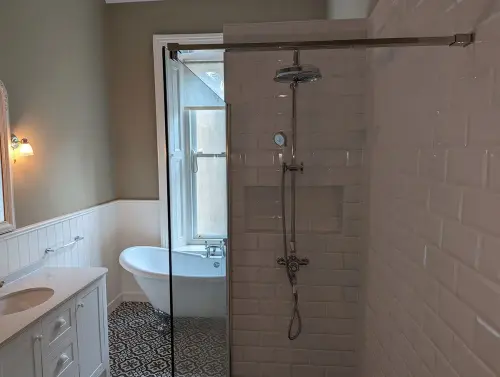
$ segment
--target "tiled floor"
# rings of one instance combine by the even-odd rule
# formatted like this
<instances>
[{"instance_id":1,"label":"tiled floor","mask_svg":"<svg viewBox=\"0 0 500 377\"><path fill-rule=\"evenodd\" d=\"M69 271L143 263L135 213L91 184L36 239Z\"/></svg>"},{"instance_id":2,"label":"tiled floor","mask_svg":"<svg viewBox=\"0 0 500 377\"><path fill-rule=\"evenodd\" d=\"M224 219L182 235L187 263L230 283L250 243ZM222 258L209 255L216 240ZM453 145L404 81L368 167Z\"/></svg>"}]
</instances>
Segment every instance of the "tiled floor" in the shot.
<instances>
[{"instance_id":1,"label":"tiled floor","mask_svg":"<svg viewBox=\"0 0 500 377\"><path fill-rule=\"evenodd\" d=\"M125 302L109 315L109 337L111 377L172 377L170 331L162 332L158 330L163 323L156 315L151 305L146 303ZM224 319L188 318L174 318L175 364L175 377L225 377L227 364L226 325Z\"/></svg>"}]
</instances>

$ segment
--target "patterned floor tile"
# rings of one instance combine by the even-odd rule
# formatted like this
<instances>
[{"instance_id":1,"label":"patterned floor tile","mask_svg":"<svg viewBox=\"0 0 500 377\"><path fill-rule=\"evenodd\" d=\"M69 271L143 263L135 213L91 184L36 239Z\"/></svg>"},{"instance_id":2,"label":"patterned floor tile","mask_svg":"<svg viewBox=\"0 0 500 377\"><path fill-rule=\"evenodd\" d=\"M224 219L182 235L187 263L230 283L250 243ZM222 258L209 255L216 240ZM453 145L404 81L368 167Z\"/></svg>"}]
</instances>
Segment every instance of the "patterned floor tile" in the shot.
<instances>
[{"instance_id":1,"label":"patterned floor tile","mask_svg":"<svg viewBox=\"0 0 500 377\"><path fill-rule=\"evenodd\" d=\"M172 377L170 337L170 331L159 331L163 326L163 322L155 313L151 305L147 303L125 302L109 315L109 341L111 377ZM226 322L222 319L192 318L174 318L174 337L175 377L226 377L227 363Z\"/></svg>"}]
</instances>

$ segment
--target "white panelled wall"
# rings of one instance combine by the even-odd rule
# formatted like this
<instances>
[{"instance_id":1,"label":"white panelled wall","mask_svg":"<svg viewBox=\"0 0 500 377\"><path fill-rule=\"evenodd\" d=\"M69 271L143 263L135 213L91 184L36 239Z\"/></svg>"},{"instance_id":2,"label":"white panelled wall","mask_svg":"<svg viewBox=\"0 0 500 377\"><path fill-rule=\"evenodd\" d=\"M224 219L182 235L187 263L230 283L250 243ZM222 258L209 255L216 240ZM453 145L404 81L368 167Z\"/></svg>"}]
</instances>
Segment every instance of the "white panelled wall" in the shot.
<instances>
[{"instance_id":1,"label":"white panelled wall","mask_svg":"<svg viewBox=\"0 0 500 377\"><path fill-rule=\"evenodd\" d=\"M431 0L409 1L380 0L372 16L374 37L449 35L458 32L476 31L477 43L465 49L440 47L377 50L372 57L374 127L369 138L371 146L370 247L367 269L366 339L363 377L492 377L500 376L500 172L499 158L500 138L500 2L496 0Z\"/></svg>"},{"instance_id":2,"label":"white panelled wall","mask_svg":"<svg viewBox=\"0 0 500 377\"><path fill-rule=\"evenodd\" d=\"M122 273L126 283L132 280L128 275L119 265L118 260L120 252L126 247L136 245L160 245L159 214L159 201L121 200L98 206L27 227L0 237L0 278L4 277L32 264L44 261L45 265L55 267L106 267L109 271L107 280L108 298L108 303L119 302L122 297L122 292L127 291L122 286ZM83 241L51 254L44 258L44 252L47 247L56 247L70 242L77 236L85 237Z\"/></svg>"}]
</instances>

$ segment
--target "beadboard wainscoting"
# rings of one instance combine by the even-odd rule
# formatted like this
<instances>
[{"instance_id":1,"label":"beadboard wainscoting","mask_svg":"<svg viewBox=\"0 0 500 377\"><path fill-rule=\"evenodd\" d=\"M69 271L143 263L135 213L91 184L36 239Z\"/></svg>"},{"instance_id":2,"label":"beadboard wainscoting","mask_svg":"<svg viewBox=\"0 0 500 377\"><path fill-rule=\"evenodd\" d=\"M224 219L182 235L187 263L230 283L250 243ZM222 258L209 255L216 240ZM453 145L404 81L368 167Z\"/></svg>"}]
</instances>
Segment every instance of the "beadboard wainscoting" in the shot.
<instances>
[{"instance_id":1,"label":"beadboard wainscoting","mask_svg":"<svg viewBox=\"0 0 500 377\"><path fill-rule=\"evenodd\" d=\"M45 266L56 267L108 267L107 289L108 301L111 310L122 301L122 292L127 291L127 286L122 287L122 282L133 282L132 277L126 276L126 272L122 270L118 262L120 252L127 246L138 245L160 245L159 210L159 201L131 200L118 200L19 229L13 232L0 237L0 277L5 277L30 266L43 262ZM45 248L56 248L72 241L78 236L85 238L72 245L45 256Z\"/></svg>"},{"instance_id":2,"label":"beadboard wainscoting","mask_svg":"<svg viewBox=\"0 0 500 377\"><path fill-rule=\"evenodd\" d=\"M120 201L116 211L118 228L117 226L116 239L118 248L117 265L120 270L122 301L148 301L142 289L139 287L131 273L121 268L118 263L118 258L121 251L128 247L137 246L159 246L161 243L160 220L160 208L159 201L140 201L131 200L127 201Z\"/></svg>"}]
</instances>

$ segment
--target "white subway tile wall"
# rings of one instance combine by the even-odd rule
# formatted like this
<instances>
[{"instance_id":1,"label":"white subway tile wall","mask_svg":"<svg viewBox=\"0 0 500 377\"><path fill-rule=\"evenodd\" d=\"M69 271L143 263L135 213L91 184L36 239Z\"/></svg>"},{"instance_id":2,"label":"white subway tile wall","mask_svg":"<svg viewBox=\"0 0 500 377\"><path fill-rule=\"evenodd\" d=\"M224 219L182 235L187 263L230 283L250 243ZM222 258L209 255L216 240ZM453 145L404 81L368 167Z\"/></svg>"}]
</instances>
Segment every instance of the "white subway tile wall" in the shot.
<instances>
[{"instance_id":1,"label":"white subway tile wall","mask_svg":"<svg viewBox=\"0 0 500 377\"><path fill-rule=\"evenodd\" d=\"M495 0L431 0L409 1L381 0L371 17L374 37L446 35L477 30L477 43L465 49L441 47L375 50L370 55L373 104L373 128L369 129L370 195L370 249L368 254L366 286L365 339L362 377L442 376L459 377L500 376L500 212L498 148L500 144L500 3Z\"/></svg>"},{"instance_id":2,"label":"white subway tile wall","mask_svg":"<svg viewBox=\"0 0 500 377\"><path fill-rule=\"evenodd\" d=\"M291 92L288 85L275 83L273 79L276 69L293 62L293 52L226 53L226 97L232 108L231 130L232 248L232 326L233 330L232 359L233 377L317 376L321 377L356 376L359 350L357 346L358 333L362 328L358 312L359 256L361 249L361 221L364 217L363 188L363 151L365 140L364 116L366 52L354 51L302 51L301 63L316 64L322 71L324 78L319 82L300 85L298 89L298 161L305 164L304 174L298 176L297 203L297 247L299 255L310 259L310 264L302 268L298 274L300 308L303 320L302 334L296 341L288 341L287 334L292 305L291 290L284 269L276 265L276 257L282 256L281 213L279 148L272 142L273 132L284 131L291 146ZM366 37L366 23L360 20L233 26L225 28L225 38L227 42L261 40ZM290 162L290 148L284 151L285 161ZM289 217L289 194L287 194L287 212Z\"/></svg>"}]
</instances>

